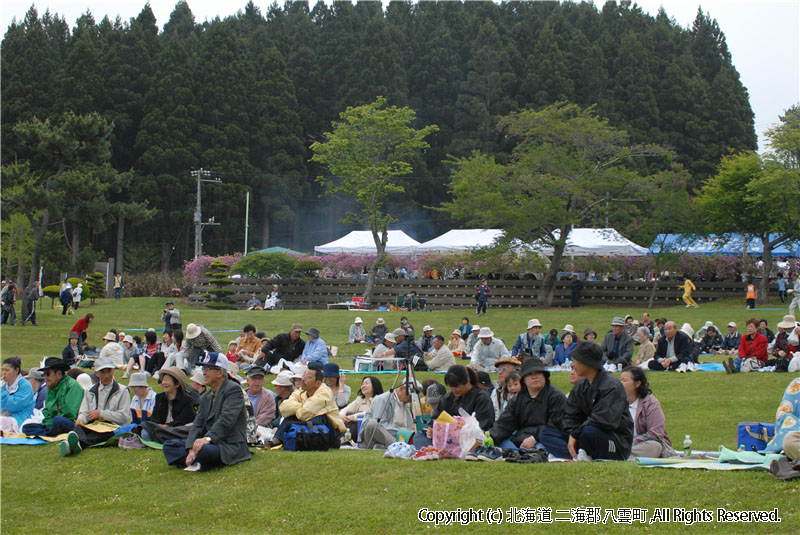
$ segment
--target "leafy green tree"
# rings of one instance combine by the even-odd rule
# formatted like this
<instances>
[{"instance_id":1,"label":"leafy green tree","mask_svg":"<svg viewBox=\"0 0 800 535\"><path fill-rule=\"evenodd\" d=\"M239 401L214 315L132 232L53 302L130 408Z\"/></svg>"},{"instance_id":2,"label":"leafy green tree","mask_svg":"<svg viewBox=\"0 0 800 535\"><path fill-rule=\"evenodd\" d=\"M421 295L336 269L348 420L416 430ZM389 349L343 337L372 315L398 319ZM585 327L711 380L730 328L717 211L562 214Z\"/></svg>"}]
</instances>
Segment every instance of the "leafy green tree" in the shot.
<instances>
[{"instance_id":1,"label":"leafy green tree","mask_svg":"<svg viewBox=\"0 0 800 535\"><path fill-rule=\"evenodd\" d=\"M538 111L527 110L511 114L500 121L502 131L516 142L510 163L498 163L493 156L476 152L471 156L455 160L451 188L453 200L443 206L452 216L486 228L502 228L507 242L518 239L525 243L539 242L554 249L537 302L540 306L549 306L553 299L555 282L570 229L593 217L610 201L632 200L631 196L655 182L652 176L642 176L629 166L637 158L662 154L663 150L654 146L630 146L626 133L610 126L607 120L597 117L592 109L583 109L574 104L558 103Z\"/></svg>"},{"instance_id":2,"label":"leafy green tree","mask_svg":"<svg viewBox=\"0 0 800 535\"><path fill-rule=\"evenodd\" d=\"M402 181L397 179L412 172L410 160L417 152L430 146L423 139L439 128L433 124L416 130L411 125L415 118L414 111L406 107L387 106L385 98L379 97L375 102L354 108L349 106L340 116L341 120L333 125L333 131L326 134L326 141L312 144L313 160L325 165L338 180L328 177L321 177L317 180L327 188L326 195L341 193L351 196L354 201L354 211L347 211L344 221L351 224L365 225L371 231L377 254L370 268L364 298L367 302L371 301L377 270L385 258L388 226L395 220L387 211L387 203L404 193Z\"/></svg>"}]
</instances>

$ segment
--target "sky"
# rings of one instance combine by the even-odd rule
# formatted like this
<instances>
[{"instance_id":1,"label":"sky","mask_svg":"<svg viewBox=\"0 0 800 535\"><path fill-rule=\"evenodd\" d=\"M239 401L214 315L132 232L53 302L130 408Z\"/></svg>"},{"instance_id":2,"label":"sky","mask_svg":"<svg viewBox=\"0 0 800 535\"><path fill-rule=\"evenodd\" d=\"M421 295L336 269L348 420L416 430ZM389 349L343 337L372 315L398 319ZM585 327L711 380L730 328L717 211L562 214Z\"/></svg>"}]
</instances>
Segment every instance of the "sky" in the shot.
<instances>
[{"instance_id":1,"label":"sky","mask_svg":"<svg viewBox=\"0 0 800 535\"><path fill-rule=\"evenodd\" d=\"M645 11L654 16L662 5L668 14L683 27L691 26L699 6L717 20L726 38L733 62L739 73L743 84L748 90L755 117L755 125L759 138L759 152L767 149L762 133L778 121L784 110L800 102L800 0L638 0L637 4ZM138 15L145 4L145 0L35 0L34 4L41 15L47 9L64 17L73 26L77 18L89 9L98 22L107 14L112 20L119 16L125 21ZM247 1L187 0L197 22L232 15L243 8ZM4 34L14 17L21 20L31 5L32 0L3 0L0 4L0 25ZM177 0L149 0L160 28L166 22ZM273 0L254 0L264 13ZM602 6L605 0L597 0L595 5Z\"/></svg>"}]
</instances>

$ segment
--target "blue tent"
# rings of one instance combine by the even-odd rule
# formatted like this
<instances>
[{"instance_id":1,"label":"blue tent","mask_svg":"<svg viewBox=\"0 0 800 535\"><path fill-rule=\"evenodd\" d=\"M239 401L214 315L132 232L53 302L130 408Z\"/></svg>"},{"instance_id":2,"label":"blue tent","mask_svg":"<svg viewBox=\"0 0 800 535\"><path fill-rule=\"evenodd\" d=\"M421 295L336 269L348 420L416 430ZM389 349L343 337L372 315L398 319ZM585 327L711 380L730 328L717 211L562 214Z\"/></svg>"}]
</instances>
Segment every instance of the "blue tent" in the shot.
<instances>
[{"instance_id":1,"label":"blue tent","mask_svg":"<svg viewBox=\"0 0 800 535\"><path fill-rule=\"evenodd\" d=\"M686 252L693 254L702 254L711 255L715 254L730 255L740 255L743 248L743 236L739 234L698 236L699 235L675 234L659 234L649 249L650 254L658 254L662 249L677 253ZM772 257L800 257L800 242L794 241L787 241L772 250ZM749 255L759 256L763 255L763 247L760 239L752 237L747 245L747 251ZM777 238L778 234L770 235L771 239Z\"/></svg>"}]
</instances>

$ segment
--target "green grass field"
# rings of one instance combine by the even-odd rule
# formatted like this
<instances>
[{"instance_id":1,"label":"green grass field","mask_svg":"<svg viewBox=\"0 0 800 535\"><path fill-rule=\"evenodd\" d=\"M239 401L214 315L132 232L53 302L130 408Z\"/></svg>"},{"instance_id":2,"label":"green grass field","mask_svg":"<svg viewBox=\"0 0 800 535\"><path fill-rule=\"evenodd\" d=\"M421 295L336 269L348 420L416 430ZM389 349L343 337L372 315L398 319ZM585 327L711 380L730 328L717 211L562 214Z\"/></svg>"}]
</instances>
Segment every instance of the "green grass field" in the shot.
<instances>
[{"instance_id":1,"label":"green grass field","mask_svg":"<svg viewBox=\"0 0 800 535\"><path fill-rule=\"evenodd\" d=\"M191 474L167 466L160 451L146 450L93 449L75 457L60 458L57 446L2 446L2 532L7 533L141 532L270 533L410 533L425 529L476 533L543 532L589 533L599 526L566 522L538 526L477 522L464 526L436 526L418 521L418 510L551 508L555 518L569 518L555 511L581 507L646 508L649 520L656 507L697 509L780 510L781 524L699 523L687 528L682 523L614 524L609 520L601 529L674 533L800 533L800 481L781 482L764 472L714 472L639 468L630 462L536 464L386 461L378 451L342 451L315 453L256 451L250 461L221 470ZM664 408L669 436L679 449L684 435L691 434L696 449L712 450L721 445L735 448L737 422L748 420L772 422L784 388L794 375L766 373L735 374L699 372L690 374L650 373L652 389ZM251 322L271 336L287 330L292 323L318 327L326 343L339 346L339 355L361 354L363 347L346 345L347 329L357 313L340 311L277 311L261 312L200 310L178 302L184 324L203 323L213 331L233 330ZM580 332L589 325L602 335L613 316L629 313L638 319L644 309L584 307L576 310L546 309L493 310L476 322L490 326L509 346L533 316L549 329L571 323ZM44 300L38 327L3 326L0 335L2 359L19 354L25 368L36 365L43 356L59 356L76 316L63 317ZM96 318L89 330L89 342L97 345L109 327L135 334L132 329L161 328L160 315L165 299L141 298L118 301L106 300L81 308L80 313L94 312ZM743 331L744 320L751 315L739 300L709 304L693 311L680 307L650 310L651 317L662 316L699 328L707 319L722 327L733 319ZM466 314L475 322L474 310L407 313L418 333L428 323L446 337ZM775 303L754 313L774 327L786 309ZM380 315L394 329L402 313L360 313L368 329ZM566 392L569 388L567 373L553 373L552 382ZM350 375L347 382L356 392L362 376ZM223 346L237 334L215 333ZM351 368L351 358L336 358L342 368ZM380 375L383 385L389 386L394 376ZM420 380L430 377L443 378L435 374L417 374Z\"/></svg>"}]
</instances>

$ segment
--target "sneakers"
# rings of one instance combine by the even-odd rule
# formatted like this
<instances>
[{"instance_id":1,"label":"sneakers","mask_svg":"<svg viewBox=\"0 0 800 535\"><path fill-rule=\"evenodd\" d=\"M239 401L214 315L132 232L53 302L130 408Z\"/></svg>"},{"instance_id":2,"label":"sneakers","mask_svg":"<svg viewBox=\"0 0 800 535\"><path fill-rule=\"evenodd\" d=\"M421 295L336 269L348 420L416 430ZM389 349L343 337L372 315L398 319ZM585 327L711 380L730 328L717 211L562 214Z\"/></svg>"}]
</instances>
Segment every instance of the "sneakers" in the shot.
<instances>
[{"instance_id":1,"label":"sneakers","mask_svg":"<svg viewBox=\"0 0 800 535\"><path fill-rule=\"evenodd\" d=\"M479 446L474 448L467 453L464 458L465 461L478 461L478 455L484 450L485 446Z\"/></svg>"},{"instance_id":2,"label":"sneakers","mask_svg":"<svg viewBox=\"0 0 800 535\"><path fill-rule=\"evenodd\" d=\"M68 456L81 453L82 449L80 445L78 434L72 431L67 435L67 439L61 442L60 449L60 453L62 457Z\"/></svg>"},{"instance_id":3,"label":"sneakers","mask_svg":"<svg viewBox=\"0 0 800 535\"><path fill-rule=\"evenodd\" d=\"M431 446L427 446L422 448L413 455L413 460L417 461L436 460L440 458L437 448Z\"/></svg>"},{"instance_id":4,"label":"sneakers","mask_svg":"<svg viewBox=\"0 0 800 535\"><path fill-rule=\"evenodd\" d=\"M139 436L135 435L131 435L129 436L121 437L118 443L118 447L125 450L140 449L147 449L147 446L140 440Z\"/></svg>"},{"instance_id":5,"label":"sneakers","mask_svg":"<svg viewBox=\"0 0 800 535\"><path fill-rule=\"evenodd\" d=\"M502 449L498 447L488 446L484 446L477 456L477 460L482 461L504 461L502 453Z\"/></svg>"},{"instance_id":6,"label":"sneakers","mask_svg":"<svg viewBox=\"0 0 800 535\"><path fill-rule=\"evenodd\" d=\"M585 461L589 462L593 460L593 458L583 449L579 449L577 458L576 460L580 462Z\"/></svg>"},{"instance_id":7,"label":"sneakers","mask_svg":"<svg viewBox=\"0 0 800 535\"><path fill-rule=\"evenodd\" d=\"M403 442L396 442L389 445L389 446L384 454L384 458L409 459L413 458L418 451L410 444Z\"/></svg>"},{"instance_id":8,"label":"sneakers","mask_svg":"<svg viewBox=\"0 0 800 535\"><path fill-rule=\"evenodd\" d=\"M184 471L191 472L196 472L201 470L201 464L196 462L184 468Z\"/></svg>"},{"instance_id":9,"label":"sneakers","mask_svg":"<svg viewBox=\"0 0 800 535\"><path fill-rule=\"evenodd\" d=\"M130 377L130 375L128 371L127 371L123 374L122 378L125 379Z\"/></svg>"},{"instance_id":10,"label":"sneakers","mask_svg":"<svg viewBox=\"0 0 800 535\"><path fill-rule=\"evenodd\" d=\"M723 359L722 363L725 369L727 374L731 374L736 373L737 370L736 370L733 358L729 357L727 359Z\"/></svg>"}]
</instances>

